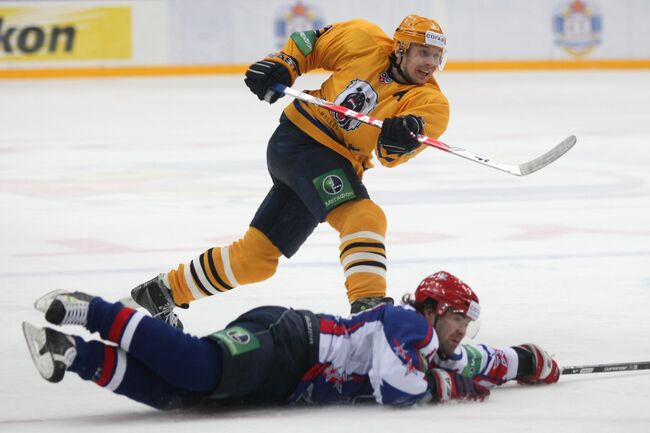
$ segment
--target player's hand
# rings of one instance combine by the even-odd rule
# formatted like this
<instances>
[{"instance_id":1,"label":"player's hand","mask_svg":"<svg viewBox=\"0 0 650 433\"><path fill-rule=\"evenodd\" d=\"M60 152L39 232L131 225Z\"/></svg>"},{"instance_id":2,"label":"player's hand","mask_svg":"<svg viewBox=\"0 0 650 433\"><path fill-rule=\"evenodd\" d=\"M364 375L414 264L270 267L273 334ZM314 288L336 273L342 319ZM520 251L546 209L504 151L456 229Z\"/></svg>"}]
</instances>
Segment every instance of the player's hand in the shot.
<instances>
[{"instance_id":1,"label":"player's hand","mask_svg":"<svg viewBox=\"0 0 650 433\"><path fill-rule=\"evenodd\" d=\"M289 87L292 83L292 78L288 69L280 63L266 60L261 60L251 65L246 73L245 83L251 91L261 100L265 100L268 93L268 102L272 104L285 94L272 91L270 86L279 83Z\"/></svg>"},{"instance_id":2,"label":"player's hand","mask_svg":"<svg viewBox=\"0 0 650 433\"><path fill-rule=\"evenodd\" d=\"M524 344L517 347L519 348L528 351L532 356L533 363L532 364L533 370L531 375L518 378L518 382L524 384L535 384L542 383L549 384L557 382L560 376L560 370L556 362L547 352L537 345L533 344Z\"/></svg>"},{"instance_id":3,"label":"player's hand","mask_svg":"<svg viewBox=\"0 0 650 433\"><path fill-rule=\"evenodd\" d=\"M437 403L452 400L467 400L482 401L488 397L490 393L489 389L482 386L471 379L463 376L454 371L437 368L432 368L426 374L429 388L433 397L433 402Z\"/></svg>"},{"instance_id":4,"label":"player's hand","mask_svg":"<svg viewBox=\"0 0 650 433\"><path fill-rule=\"evenodd\" d=\"M403 117L398 117L386 118L383 123L379 137L379 142L384 148L388 154L393 154L402 155L411 152L417 148L420 144L417 139L417 135L423 133L424 129L424 121L420 116L408 115Z\"/></svg>"}]
</instances>

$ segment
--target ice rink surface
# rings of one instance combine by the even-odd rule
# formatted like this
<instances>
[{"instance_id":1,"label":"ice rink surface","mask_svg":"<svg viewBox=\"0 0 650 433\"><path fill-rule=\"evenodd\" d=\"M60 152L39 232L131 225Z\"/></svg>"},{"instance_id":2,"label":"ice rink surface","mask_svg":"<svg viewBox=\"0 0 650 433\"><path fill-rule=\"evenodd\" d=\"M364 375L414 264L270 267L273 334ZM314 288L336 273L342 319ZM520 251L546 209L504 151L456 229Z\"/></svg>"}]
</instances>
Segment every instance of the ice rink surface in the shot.
<instances>
[{"instance_id":1,"label":"ice rink surface","mask_svg":"<svg viewBox=\"0 0 650 433\"><path fill-rule=\"evenodd\" d=\"M20 328L20 322L46 323L31 304L39 295L56 288L82 290L114 300L127 295L131 287L197 256L209 247L231 242L241 236L270 185L265 164L265 146L289 97L270 107L250 94L239 77L186 77L0 81L0 426L0 432L234 432L349 431L394 432L406 430L532 432L650 432L650 371L564 377L556 386L540 387L507 386L494 390L489 401L397 410L379 407L268 408L195 414L158 412L69 375L59 386L43 381L32 364ZM438 79L451 104L451 123L441 140L508 163L519 163L538 156L572 133L579 141L568 154L538 173L519 178L431 149L395 170L378 166L366 173L364 180L373 199L384 208L388 218L389 295L398 298L428 274L444 268L468 282L479 295L483 309L482 328L475 341L503 346L535 341L554 354L561 365L650 360L650 72L442 73ZM348 309L338 255L338 236L328 225L320 226L295 257L283 260L273 279L195 303L180 313L188 331L200 335L219 329L244 310L267 303L345 314ZM324 76L311 76L295 83L298 89L314 88Z\"/></svg>"}]
</instances>

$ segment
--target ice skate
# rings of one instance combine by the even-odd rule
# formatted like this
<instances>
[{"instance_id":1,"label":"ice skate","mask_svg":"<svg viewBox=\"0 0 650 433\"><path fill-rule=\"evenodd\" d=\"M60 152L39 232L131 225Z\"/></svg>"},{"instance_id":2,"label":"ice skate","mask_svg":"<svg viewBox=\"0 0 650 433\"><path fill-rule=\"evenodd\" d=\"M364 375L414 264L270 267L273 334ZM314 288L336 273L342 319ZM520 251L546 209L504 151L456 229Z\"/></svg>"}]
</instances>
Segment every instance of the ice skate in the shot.
<instances>
[{"instance_id":1,"label":"ice skate","mask_svg":"<svg viewBox=\"0 0 650 433\"><path fill-rule=\"evenodd\" d=\"M73 362L77 354L74 338L65 334L46 327L42 329L24 321L22 325L24 335L32 358L35 365L41 376L48 381L56 383L62 380L66 370Z\"/></svg>"},{"instance_id":2,"label":"ice skate","mask_svg":"<svg viewBox=\"0 0 650 433\"><path fill-rule=\"evenodd\" d=\"M73 324L85 326L87 322L87 318L90 301L95 297L81 292L67 292L63 290L55 290L48 293L35 301L34 306L37 310L43 312L47 321L56 325L66 325Z\"/></svg>"},{"instance_id":3,"label":"ice skate","mask_svg":"<svg viewBox=\"0 0 650 433\"><path fill-rule=\"evenodd\" d=\"M176 305L173 300L170 288L167 285L164 280L165 274L161 274L156 277L134 288L131 292L131 296L136 303L146 309L150 314L179 329L183 329L183 324L172 310L177 306L183 308L188 308L188 304L180 305Z\"/></svg>"},{"instance_id":4,"label":"ice skate","mask_svg":"<svg viewBox=\"0 0 650 433\"><path fill-rule=\"evenodd\" d=\"M357 313L373 308L378 305L385 303L394 304L393 298L389 297L369 297L365 298L362 298L352 302L351 305L351 309L350 313L353 314Z\"/></svg>"}]
</instances>

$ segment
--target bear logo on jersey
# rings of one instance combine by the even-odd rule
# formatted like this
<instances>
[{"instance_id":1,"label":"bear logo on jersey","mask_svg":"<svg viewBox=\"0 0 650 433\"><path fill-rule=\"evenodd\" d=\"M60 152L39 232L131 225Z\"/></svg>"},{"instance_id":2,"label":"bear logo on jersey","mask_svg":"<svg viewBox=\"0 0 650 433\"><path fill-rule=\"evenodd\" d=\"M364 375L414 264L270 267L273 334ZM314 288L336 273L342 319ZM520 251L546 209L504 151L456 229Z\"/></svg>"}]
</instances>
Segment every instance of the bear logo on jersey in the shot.
<instances>
[{"instance_id":1,"label":"bear logo on jersey","mask_svg":"<svg viewBox=\"0 0 650 433\"><path fill-rule=\"evenodd\" d=\"M376 107L378 100L378 96L376 92L367 81L355 79L350 83L342 93L338 95L334 102L335 104L340 105L363 114L368 114ZM351 131L357 128L361 123L359 120L347 117L339 113L332 113L339 126L346 131Z\"/></svg>"}]
</instances>

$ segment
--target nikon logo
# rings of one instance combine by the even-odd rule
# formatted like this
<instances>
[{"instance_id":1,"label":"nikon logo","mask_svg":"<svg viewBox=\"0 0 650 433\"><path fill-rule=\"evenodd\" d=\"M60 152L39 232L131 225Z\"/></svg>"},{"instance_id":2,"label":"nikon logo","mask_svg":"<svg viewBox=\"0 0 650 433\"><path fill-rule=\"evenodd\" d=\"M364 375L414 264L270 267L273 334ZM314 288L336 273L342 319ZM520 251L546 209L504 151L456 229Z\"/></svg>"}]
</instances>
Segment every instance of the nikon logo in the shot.
<instances>
[{"instance_id":1,"label":"nikon logo","mask_svg":"<svg viewBox=\"0 0 650 433\"><path fill-rule=\"evenodd\" d=\"M76 30L74 26L59 27L55 26L47 28L40 26L36 26L18 27L6 25L3 17L0 17L0 54L34 54L43 51L48 53L65 52L72 52L74 45Z\"/></svg>"}]
</instances>

